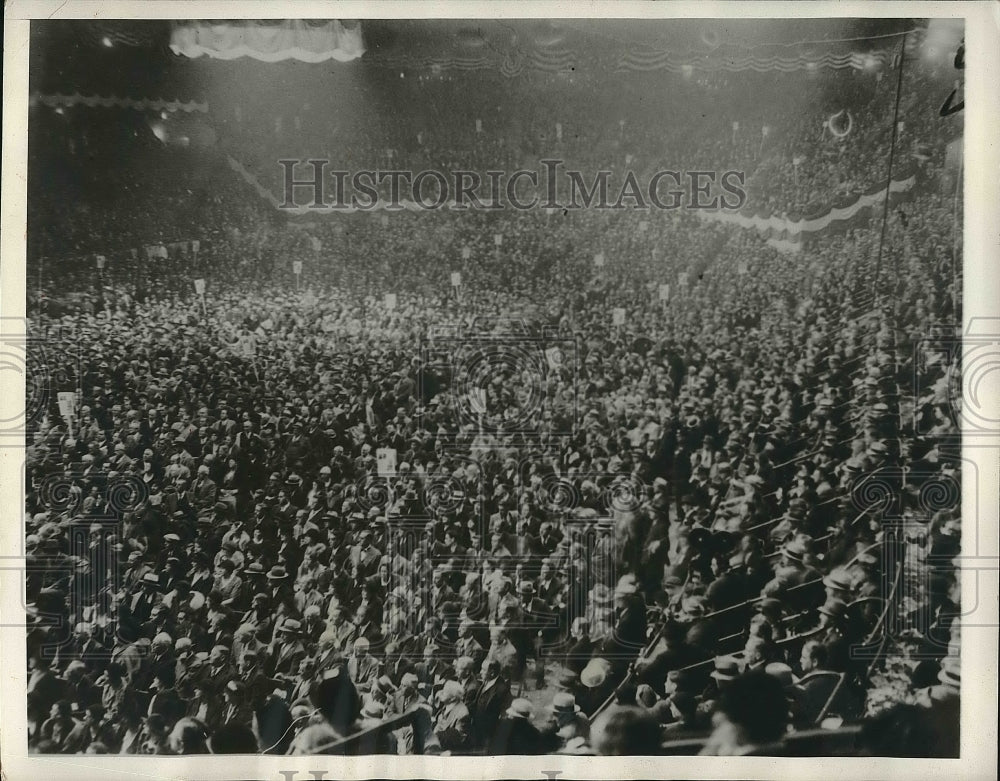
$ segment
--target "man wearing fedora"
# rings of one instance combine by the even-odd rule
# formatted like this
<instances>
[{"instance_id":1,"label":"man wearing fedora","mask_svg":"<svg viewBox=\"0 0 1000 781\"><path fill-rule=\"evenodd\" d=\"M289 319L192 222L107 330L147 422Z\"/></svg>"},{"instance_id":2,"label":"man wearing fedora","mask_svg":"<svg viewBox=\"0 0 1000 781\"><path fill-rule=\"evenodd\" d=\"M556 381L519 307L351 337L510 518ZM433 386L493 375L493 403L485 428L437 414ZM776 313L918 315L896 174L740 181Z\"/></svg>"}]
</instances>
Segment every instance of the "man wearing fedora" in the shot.
<instances>
[{"instance_id":1,"label":"man wearing fedora","mask_svg":"<svg viewBox=\"0 0 1000 781\"><path fill-rule=\"evenodd\" d=\"M518 698L513 700L496 725L495 731L488 743L488 754L493 755L532 755L540 753L544 750L541 732L532 724L533 706L528 699Z\"/></svg>"},{"instance_id":2,"label":"man wearing fedora","mask_svg":"<svg viewBox=\"0 0 1000 781\"><path fill-rule=\"evenodd\" d=\"M273 677L279 675L291 676L296 673L300 662L307 654L303 639L302 626L300 620L293 618L286 618L276 627L276 637L270 649L270 659L267 672Z\"/></svg>"},{"instance_id":3,"label":"man wearing fedora","mask_svg":"<svg viewBox=\"0 0 1000 781\"><path fill-rule=\"evenodd\" d=\"M569 692L562 691L556 692L549 707L549 718L542 732L542 745L547 753L560 751L566 749L568 745L580 739L584 741L589 740L590 726L589 721L578 704L574 695Z\"/></svg>"},{"instance_id":4,"label":"man wearing fedora","mask_svg":"<svg viewBox=\"0 0 1000 781\"><path fill-rule=\"evenodd\" d=\"M594 656L588 662L581 672L579 678L581 686L577 693L577 701L585 713L593 713L607 698L615 688L616 682L612 675L613 668L611 663L602 657Z\"/></svg>"},{"instance_id":5,"label":"man wearing fedora","mask_svg":"<svg viewBox=\"0 0 1000 781\"><path fill-rule=\"evenodd\" d=\"M726 688L740 677L740 668L739 661L734 655L723 655L713 658L713 669L710 675L711 680L700 696L700 702L697 708L696 721L699 727L705 728L711 725L711 718L717 701Z\"/></svg>"},{"instance_id":6,"label":"man wearing fedora","mask_svg":"<svg viewBox=\"0 0 1000 781\"><path fill-rule=\"evenodd\" d=\"M616 668L621 669L628 666L646 644L646 612L643 597L639 592L635 576L626 574L619 581L614 591L614 624L611 634L598 643L598 652L614 664Z\"/></svg>"},{"instance_id":7,"label":"man wearing fedora","mask_svg":"<svg viewBox=\"0 0 1000 781\"><path fill-rule=\"evenodd\" d=\"M138 588L119 605L119 622L126 636L137 637L141 631L141 627L150 619L154 606L160 602L160 576L151 571L144 574L138 584Z\"/></svg>"}]
</instances>

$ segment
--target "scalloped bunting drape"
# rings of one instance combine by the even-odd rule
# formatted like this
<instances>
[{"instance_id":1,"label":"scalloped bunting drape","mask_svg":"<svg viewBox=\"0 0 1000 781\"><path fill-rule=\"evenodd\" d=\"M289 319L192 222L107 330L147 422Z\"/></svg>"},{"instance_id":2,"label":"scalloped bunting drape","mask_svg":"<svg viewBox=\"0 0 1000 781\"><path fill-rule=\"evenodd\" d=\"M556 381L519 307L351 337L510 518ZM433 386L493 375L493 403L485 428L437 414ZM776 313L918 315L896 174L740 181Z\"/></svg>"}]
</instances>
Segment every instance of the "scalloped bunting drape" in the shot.
<instances>
[{"instance_id":1,"label":"scalloped bunting drape","mask_svg":"<svg viewBox=\"0 0 1000 781\"><path fill-rule=\"evenodd\" d=\"M699 218L727 223L749 229L755 229L775 246L794 246L809 234L824 231L832 225L852 220L865 210L877 206L886 198L886 187L871 192L858 194L848 203L832 208L821 215L813 218L796 220L778 216L749 215L733 212L700 210L695 212ZM916 174L903 179L892 180L889 186L890 195L898 196L908 192L916 185Z\"/></svg>"},{"instance_id":2,"label":"scalloped bunting drape","mask_svg":"<svg viewBox=\"0 0 1000 781\"><path fill-rule=\"evenodd\" d=\"M312 63L324 62L331 59L346 62L356 59L365 52L360 23L334 20L201 20L177 22L172 29L170 48L176 54L194 58L205 56L226 60L247 57L267 62L274 62L291 59Z\"/></svg>"},{"instance_id":3,"label":"scalloped bunting drape","mask_svg":"<svg viewBox=\"0 0 1000 781\"><path fill-rule=\"evenodd\" d=\"M208 102L171 100L143 98L139 99L126 97L71 94L43 94L35 93L31 99L33 104L38 103L51 107L70 107L78 105L84 105L90 107L107 107L128 108L144 111L193 112L208 113Z\"/></svg>"}]
</instances>

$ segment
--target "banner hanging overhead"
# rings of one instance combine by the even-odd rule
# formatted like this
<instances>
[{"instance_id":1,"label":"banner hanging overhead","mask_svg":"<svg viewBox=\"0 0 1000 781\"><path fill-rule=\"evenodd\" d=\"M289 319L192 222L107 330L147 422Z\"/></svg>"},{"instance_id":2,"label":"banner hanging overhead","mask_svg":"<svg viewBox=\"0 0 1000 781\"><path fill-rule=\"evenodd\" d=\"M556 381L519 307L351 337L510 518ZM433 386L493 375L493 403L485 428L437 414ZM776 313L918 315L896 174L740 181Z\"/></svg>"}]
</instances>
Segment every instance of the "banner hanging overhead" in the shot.
<instances>
[{"instance_id":1,"label":"banner hanging overhead","mask_svg":"<svg viewBox=\"0 0 1000 781\"><path fill-rule=\"evenodd\" d=\"M213 21L200 20L178 22L172 30L170 48L176 54L194 58L205 56L226 60L248 57L267 62L292 59L313 63L323 62L331 59L346 63L359 58L365 51L360 23L335 20L241 20Z\"/></svg>"}]
</instances>

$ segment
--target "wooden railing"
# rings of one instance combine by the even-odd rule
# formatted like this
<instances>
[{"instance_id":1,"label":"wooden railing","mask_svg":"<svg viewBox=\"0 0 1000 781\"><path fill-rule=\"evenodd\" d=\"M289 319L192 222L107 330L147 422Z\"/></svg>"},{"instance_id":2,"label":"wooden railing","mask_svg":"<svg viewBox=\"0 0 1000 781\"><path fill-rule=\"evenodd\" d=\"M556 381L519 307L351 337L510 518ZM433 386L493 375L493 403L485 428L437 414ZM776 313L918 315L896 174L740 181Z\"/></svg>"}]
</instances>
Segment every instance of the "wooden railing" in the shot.
<instances>
[{"instance_id":1,"label":"wooden railing","mask_svg":"<svg viewBox=\"0 0 1000 781\"><path fill-rule=\"evenodd\" d=\"M768 754L775 756L813 756L848 755L854 753L861 725L845 725L835 729L810 729L789 733L780 746ZM353 754L378 740L381 735L409 726L414 728L414 739L413 754L422 754L424 749L419 724L426 716L414 710L371 728L317 748L313 753L326 755ZM658 755L675 756L696 756L706 746L708 734L694 737L667 741L661 745ZM464 755L483 755L483 751L460 752Z\"/></svg>"},{"instance_id":2,"label":"wooden railing","mask_svg":"<svg viewBox=\"0 0 1000 781\"><path fill-rule=\"evenodd\" d=\"M635 681L636 674L633 665L631 665L623 681L618 684L605 701L591 714L590 719L594 719L615 702L620 692ZM698 618L698 622L704 622L734 611L750 609L754 605L763 600L763 596L758 597L714 611ZM661 640L667 621L663 624L639 654L640 658L647 657ZM822 582L822 578L817 578L788 589L787 593L793 592L813 587ZM713 663L714 657L689 665L683 669L695 669ZM787 640L796 638L785 638Z\"/></svg>"},{"instance_id":3,"label":"wooden railing","mask_svg":"<svg viewBox=\"0 0 1000 781\"><path fill-rule=\"evenodd\" d=\"M348 755L373 753L372 746L377 746L384 736L407 727L412 728L413 740L412 754L417 755L423 754L425 749L425 731L430 721L430 714L423 708L415 708L405 713L386 720L377 725L317 747L310 753L328 755Z\"/></svg>"},{"instance_id":4,"label":"wooden railing","mask_svg":"<svg viewBox=\"0 0 1000 781\"><path fill-rule=\"evenodd\" d=\"M780 756L842 756L854 754L860 725L845 725L833 730L819 729L802 730L788 734L780 747L767 755ZM707 736L665 742L661 748L661 755L680 756L697 756L705 746L707 741Z\"/></svg>"}]
</instances>

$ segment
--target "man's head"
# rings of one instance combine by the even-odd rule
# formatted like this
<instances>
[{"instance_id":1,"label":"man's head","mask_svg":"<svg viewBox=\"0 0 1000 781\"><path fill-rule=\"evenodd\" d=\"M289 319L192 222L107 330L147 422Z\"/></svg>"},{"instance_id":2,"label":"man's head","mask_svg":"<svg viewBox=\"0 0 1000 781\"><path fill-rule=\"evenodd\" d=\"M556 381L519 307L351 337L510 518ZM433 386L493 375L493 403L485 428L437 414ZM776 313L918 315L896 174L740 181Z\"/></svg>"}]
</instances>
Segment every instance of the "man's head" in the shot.
<instances>
[{"instance_id":1,"label":"man's head","mask_svg":"<svg viewBox=\"0 0 1000 781\"><path fill-rule=\"evenodd\" d=\"M500 664L496 659L488 658L483 663L481 667L481 677L484 682L492 680L499 677L501 669Z\"/></svg>"},{"instance_id":2,"label":"man's head","mask_svg":"<svg viewBox=\"0 0 1000 781\"><path fill-rule=\"evenodd\" d=\"M745 673L721 691L713 719L714 730L713 737L720 747L720 752L727 755L741 753L749 748L779 741L785 733L788 720L788 704L783 687L778 679L761 670Z\"/></svg>"},{"instance_id":3,"label":"man's head","mask_svg":"<svg viewBox=\"0 0 1000 781\"><path fill-rule=\"evenodd\" d=\"M800 665L803 673L808 673L814 670L823 669L827 666L828 658L827 648L818 640L809 640L803 645L800 657Z\"/></svg>"},{"instance_id":4,"label":"man's head","mask_svg":"<svg viewBox=\"0 0 1000 781\"><path fill-rule=\"evenodd\" d=\"M660 727L656 720L649 712L637 707L613 705L596 719L591 730L591 744L598 755L607 756L627 756L649 754L662 742Z\"/></svg>"},{"instance_id":5,"label":"man's head","mask_svg":"<svg viewBox=\"0 0 1000 781\"><path fill-rule=\"evenodd\" d=\"M744 652L744 660L747 665L751 665L756 664L766 659L769 649L769 641L758 635L753 635L746 641Z\"/></svg>"}]
</instances>

